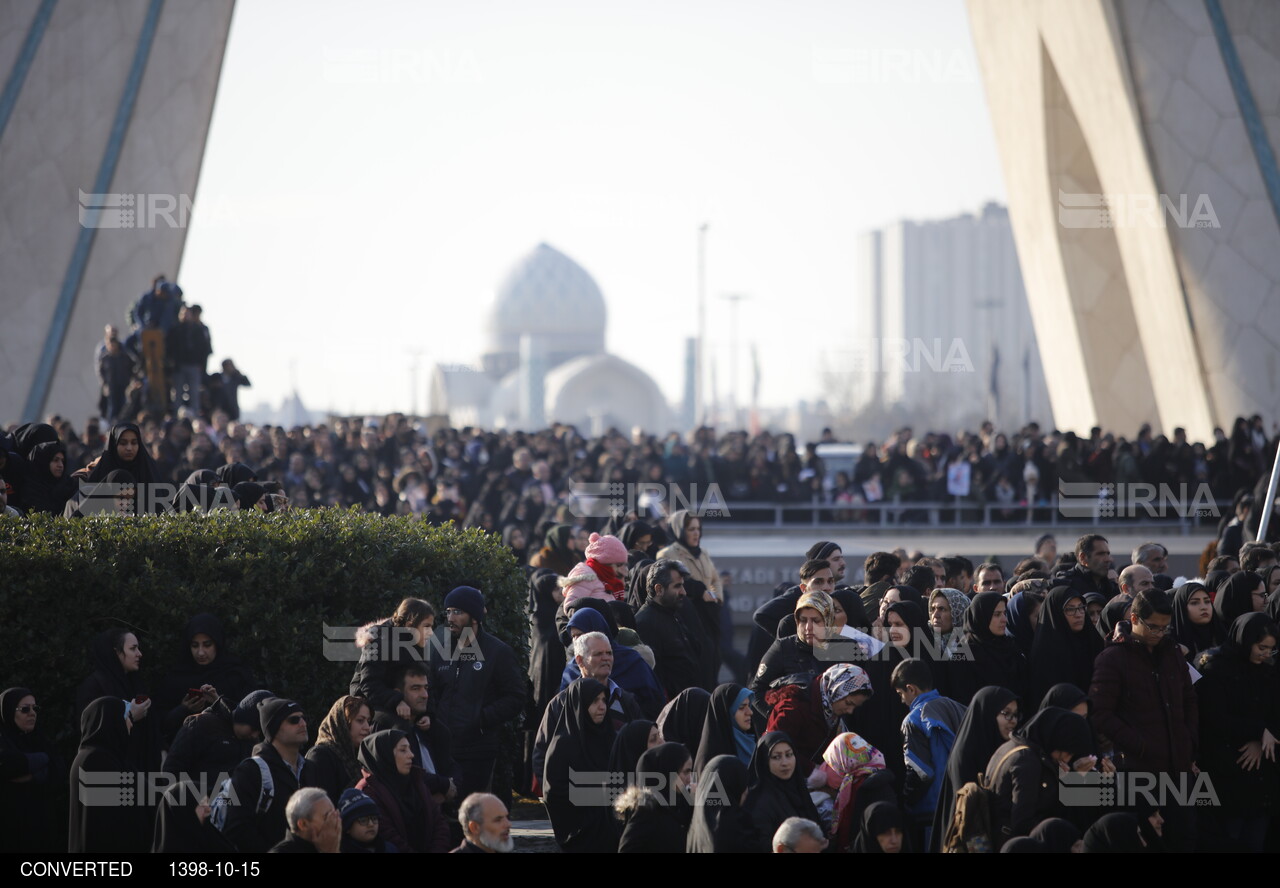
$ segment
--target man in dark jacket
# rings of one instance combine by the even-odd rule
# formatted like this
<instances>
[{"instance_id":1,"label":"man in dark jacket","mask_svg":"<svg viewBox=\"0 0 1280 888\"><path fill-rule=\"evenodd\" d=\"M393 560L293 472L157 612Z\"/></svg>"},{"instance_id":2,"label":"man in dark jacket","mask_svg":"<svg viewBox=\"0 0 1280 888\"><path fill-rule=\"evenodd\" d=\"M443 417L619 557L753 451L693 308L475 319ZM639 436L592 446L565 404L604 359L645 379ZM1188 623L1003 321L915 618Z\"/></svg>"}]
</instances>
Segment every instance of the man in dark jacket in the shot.
<instances>
[{"instance_id":1,"label":"man in dark jacket","mask_svg":"<svg viewBox=\"0 0 1280 888\"><path fill-rule=\"evenodd\" d=\"M323 790L316 788L304 788L295 793L286 805L285 816L289 831L286 837L269 849L269 853L338 853L342 837L341 818L332 802Z\"/></svg>"},{"instance_id":2,"label":"man in dark jacket","mask_svg":"<svg viewBox=\"0 0 1280 888\"><path fill-rule=\"evenodd\" d=\"M164 770L178 776L186 775L193 783L200 778L211 793L216 791L222 779L231 774L238 764L251 754L253 746L262 739L258 703L273 696L269 690L253 691L236 705L222 696L203 712L188 717L176 734L164 762Z\"/></svg>"},{"instance_id":3,"label":"man in dark jacket","mask_svg":"<svg viewBox=\"0 0 1280 888\"><path fill-rule=\"evenodd\" d=\"M454 743L454 756L462 772L462 784L457 788L460 797L489 789L498 752L502 725L516 718L523 711L527 690L527 679L521 672L510 647L483 628L485 608L483 594L474 588L460 585L445 597L446 622L430 652L431 678L429 695L435 706L435 718L445 725Z\"/></svg>"},{"instance_id":4,"label":"man in dark jacket","mask_svg":"<svg viewBox=\"0 0 1280 888\"><path fill-rule=\"evenodd\" d=\"M167 356L173 365L173 403L175 407L186 404L195 418L201 416L201 394L207 367L208 357L212 354L211 341L208 329L201 321L201 308L197 304L182 309L179 323L168 331L166 344Z\"/></svg>"},{"instance_id":5,"label":"man in dark jacket","mask_svg":"<svg viewBox=\"0 0 1280 888\"><path fill-rule=\"evenodd\" d=\"M1198 731L1198 703L1185 661L1175 640L1169 635L1174 607L1167 593L1152 589L1133 597L1127 621L1117 627L1127 638L1106 647L1096 658L1089 696L1092 703L1091 721L1096 731L1114 741L1117 769L1158 775L1194 772ZM1194 817L1173 805L1163 807L1167 821L1166 838L1169 847L1194 849Z\"/></svg>"},{"instance_id":6,"label":"man in dark jacket","mask_svg":"<svg viewBox=\"0 0 1280 888\"><path fill-rule=\"evenodd\" d=\"M303 748L309 741L306 718L297 702L272 697L259 704L260 722L266 741L255 748L253 756L240 763L232 773L231 782L237 804L228 806L224 834L242 853L264 853L287 836L286 807L292 795L305 785ZM269 796L264 791L261 769L255 758L262 760L269 772L272 786Z\"/></svg>"},{"instance_id":7,"label":"man in dark jacket","mask_svg":"<svg viewBox=\"0 0 1280 888\"><path fill-rule=\"evenodd\" d=\"M1083 599L1086 593L1093 592L1102 594L1108 601L1120 594L1120 588L1107 576L1114 566L1107 538L1097 534L1087 534L1077 539L1076 552L1077 563L1070 568L1055 575L1053 579L1054 586L1067 585Z\"/></svg>"},{"instance_id":8,"label":"man in dark jacket","mask_svg":"<svg viewBox=\"0 0 1280 888\"><path fill-rule=\"evenodd\" d=\"M688 688L701 686L701 659L698 638L677 615L686 597L685 576L678 561L664 559L650 566L648 582L649 598L636 616L637 629L643 641L654 651L655 672L668 698L672 699Z\"/></svg>"}]
</instances>

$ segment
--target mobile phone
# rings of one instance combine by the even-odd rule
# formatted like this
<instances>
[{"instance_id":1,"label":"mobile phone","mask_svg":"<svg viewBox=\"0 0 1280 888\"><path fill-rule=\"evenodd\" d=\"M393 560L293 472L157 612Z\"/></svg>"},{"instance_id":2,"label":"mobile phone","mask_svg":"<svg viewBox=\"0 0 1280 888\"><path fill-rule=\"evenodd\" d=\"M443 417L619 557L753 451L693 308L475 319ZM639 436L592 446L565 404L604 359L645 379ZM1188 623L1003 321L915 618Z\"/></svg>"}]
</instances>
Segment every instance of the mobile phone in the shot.
<instances>
[{"instance_id":1,"label":"mobile phone","mask_svg":"<svg viewBox=\"0 0 1280 888\"><path fill-rule=\"evenodd\" d=\"M139 695L134 698L133 702L138 705L141 705L147 702L150 698L146 695Z\"/></svg>"},{"instance_id":2,"label":"mobile phone","mask_svg":"<svg viewBox=\"0 0 1280 888\"><path fill-rule=\"evenodd\" d=\"M187 697L191 698L203 696L203 691L198 688L189 688L187 691Z\"/></svg>"}]
</instances>

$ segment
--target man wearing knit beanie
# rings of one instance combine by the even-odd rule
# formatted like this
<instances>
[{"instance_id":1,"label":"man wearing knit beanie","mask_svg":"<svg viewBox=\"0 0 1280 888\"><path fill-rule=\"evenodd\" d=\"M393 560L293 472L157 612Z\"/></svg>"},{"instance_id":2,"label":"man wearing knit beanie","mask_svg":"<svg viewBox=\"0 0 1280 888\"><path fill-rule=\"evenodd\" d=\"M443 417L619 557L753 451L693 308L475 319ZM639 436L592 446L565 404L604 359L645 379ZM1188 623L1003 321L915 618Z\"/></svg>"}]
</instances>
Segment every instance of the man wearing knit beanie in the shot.
<instances>
[{"instance_id":1,"label":"man wearing knit beanie","mask_svg":"<svg viewBox=\"0 0 1280 888\"><path fill-rule=\"evenodd\" d=\"M291 795L307 785L304 773L305 760L300 753L309 740L307 721L299 703L277 697L267 697L258 703L259 723L266 739L254 749L252 756L238 764L231 776L231 785L238 803L228 807L224 834L241 853L265 853L285 837L288 830L286 808ZM269 787L264 784L264 769L269 780Z\"/></svg>"},{"instance_id":2,"label":"man wearing knit beanie","mask_svg":"<svg viewBox=\"0 0 1280 888\"><path fill-rule=\"evenodd\" d=\"M485 630L483 623L487 612L483 594L473 586L458 586L445 597L445 626L438 630L438 644L431 645L430 656L431 671L429 697L435 704L435 719L446 726L452 739L455 760L463 774L458 790L459 797L489 790L499 746L501 725L519 716L524 706L526 680L509 645Z\"/></svg>"}]
</instances>

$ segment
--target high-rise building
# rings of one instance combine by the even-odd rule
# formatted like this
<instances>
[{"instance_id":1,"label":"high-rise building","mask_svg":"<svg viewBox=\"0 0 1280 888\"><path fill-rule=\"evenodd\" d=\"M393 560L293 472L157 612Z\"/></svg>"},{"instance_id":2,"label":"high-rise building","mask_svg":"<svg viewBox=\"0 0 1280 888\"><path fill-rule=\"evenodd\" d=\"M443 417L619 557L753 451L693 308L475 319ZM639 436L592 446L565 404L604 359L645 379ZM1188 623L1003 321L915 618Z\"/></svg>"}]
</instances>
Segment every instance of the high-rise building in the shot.
<instances>
[{"instance_id":1,"label":"high-rise building","mask_svg":"<svg viewBox=\"0 0 1280 888\"><path fill-rule=\"evenodd\" d=\"M974 429L988 417L1000 428L1015 429L1032 419L1051 426L1052 417L1036 339L1006 209L990 202L977 214L926 222L904 221L861 235L857 249L859 273L855 296L856 333L851 343L856 407L898 408L920 426L939 430Z\"/></svg>"}]
</instances>

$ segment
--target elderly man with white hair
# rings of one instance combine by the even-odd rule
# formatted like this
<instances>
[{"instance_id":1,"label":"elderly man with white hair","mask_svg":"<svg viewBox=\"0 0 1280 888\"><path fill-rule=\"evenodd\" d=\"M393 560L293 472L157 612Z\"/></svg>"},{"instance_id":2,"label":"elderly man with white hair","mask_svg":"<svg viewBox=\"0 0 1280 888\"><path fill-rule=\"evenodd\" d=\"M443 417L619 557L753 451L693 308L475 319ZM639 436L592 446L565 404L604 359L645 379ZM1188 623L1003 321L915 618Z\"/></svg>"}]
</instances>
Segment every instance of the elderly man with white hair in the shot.
<instances>
[{"instance_id":1,"label":"elderly man with white hair","mask_svg":"<svg viewBox=\"0 0 1280 888\"><path fill-rule=\"evenodd\" d=\"M618 685L611 678L613 663L613 648L607 636L600 632L590 632L579 636L573 641L573 653L582 677L594 679L607 687L609 692L607 717L612 721L615 730L632 721L645 717L635 696ZM546 750L562 715L567 691L562 690L549 702L535 738L533 757L533 773L540 778L545 760Z\"/></svg>"},{"instance_id":2,"label":"elderly man with white hair","mask_svg":"<svg viewBox=\"0 0 1280 888\"><path fill-rule=\"evenodd\" d=\"M311 787L298 790L290 798L286 806L285 815L289 830L287 837L270 849L269 853L338 853L341 841L341 819L332 801L323 789Z\"/></svg>"},{"instance_id":3,"label":"elderly man with white hair","mask_svg":"<svg viewBox=\"0 0 1280 888\"><path fill-rule=\"evenodd\" d=\"M473 793L465 799L459 809L458 819L463 831L464 842L450 853L509 853L514 849L507 807L496 796L485 793Z\"/></svg>"},{"instance_id":4,"label":"elderly man with white hair","mask_svg":"<svg viewBox=\"0 0 1280 888\"><path fill-rule=\"evenodd\" d=\"M828 845L828 841L820 827L812 821L798 817L790 817L783 821L774 834L771 845L774 853L821 853Z\"/></svg>"}]
</instances>

